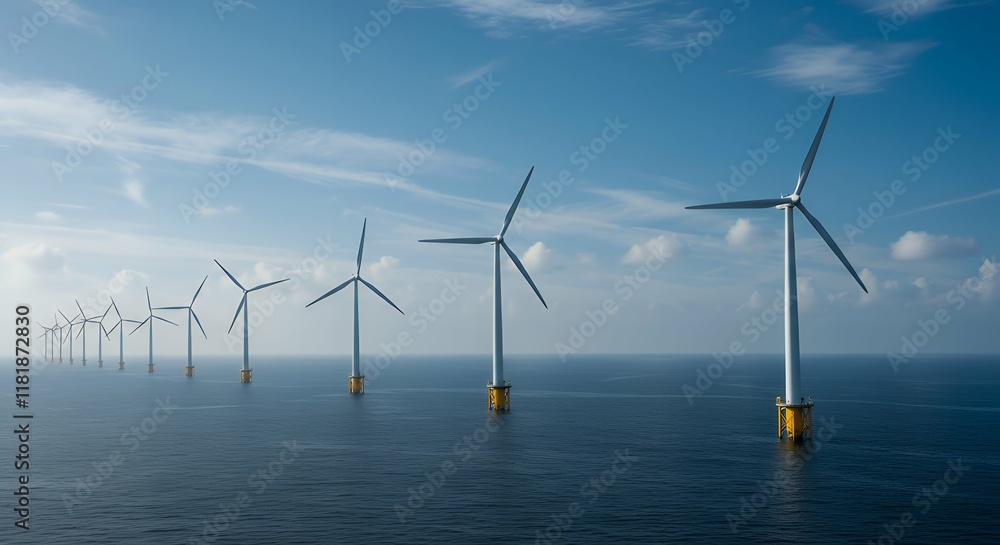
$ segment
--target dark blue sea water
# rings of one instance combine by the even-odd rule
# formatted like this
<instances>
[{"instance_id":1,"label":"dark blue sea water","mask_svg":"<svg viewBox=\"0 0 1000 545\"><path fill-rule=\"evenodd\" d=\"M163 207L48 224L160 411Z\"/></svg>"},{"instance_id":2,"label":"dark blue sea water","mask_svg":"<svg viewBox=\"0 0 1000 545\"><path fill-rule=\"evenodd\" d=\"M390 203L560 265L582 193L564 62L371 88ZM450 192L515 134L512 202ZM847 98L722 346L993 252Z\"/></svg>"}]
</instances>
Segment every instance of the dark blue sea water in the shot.
<instances>
[{"instance_id":1,"label":"dark blue sea water","mask_svg":"<svg viewBox=\"0 0 1000 545\"><path fill-rule=\"evenodd\" d=\"M238 384L238 358L202 358L194 379L184 378L181 358L161 358L153 375L136 359L124 371L52 364L31 381L31 531L14 528L13 434L3 438L3 526L0 543L74 544L581 543L1000 543L1000 362L997 357L922 357L893 371L883 356L804 356L803 390L815 399L814 440L795 446L777 441L774 399L783 389L782 357L744 356L690 403L680 390L714 361L706 356L628 356L578 357L564 364L554 357L508 357L507 378L513 382L511 413L487 414L485 386L490 357L399 358L377 378L369 376L365 396L346 395L347 359L254 358L254 384ZM3 398L13 412L13 379Z\"/></svg>"}]
</instances>

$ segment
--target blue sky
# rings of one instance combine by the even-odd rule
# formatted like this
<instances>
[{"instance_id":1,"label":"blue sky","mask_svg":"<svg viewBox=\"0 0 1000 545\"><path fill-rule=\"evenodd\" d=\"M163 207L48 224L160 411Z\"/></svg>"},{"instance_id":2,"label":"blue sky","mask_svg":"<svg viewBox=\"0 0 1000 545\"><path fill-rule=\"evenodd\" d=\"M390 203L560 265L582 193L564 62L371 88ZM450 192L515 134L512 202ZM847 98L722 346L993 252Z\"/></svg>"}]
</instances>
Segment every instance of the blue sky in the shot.
<instances>
[{"instance_id":1,"label":"blue sky","mask_svg":"<svg viewBox=\"0 0 1000 545\"><path fill-rule=\"evenodd\" d=\"M419 238L494 235L528 168L536 168L508 240L550 304L546 311L509 262L504 269L505 351L556 355L559 342L581 353L701 353L725 351L736 340L754 352L781 352L782 332L769 309L782 285L782 217L776 210L688 211L683 206L726 200L769 198L789 193L830 96L838 96L803 199L836 239L872 291L866 296L799 214L796 222L803 353L896 351L937 313L943 319L923 349L928 352L996 352L1000 298L990 275L1000 243L995 212L1000 197L993 159L998 142L996 2L927 1L905 17L889 0L856 0L791 7L749 0L709 2L460 1L331 3L211 0L157 3L16 0L0 5L0 144L7 207L0 231L5 308L28 300L43 324L57 307L69 314L75 297L96 313L113 293L128 318L144 318L146 285L156 305L186 305L204 275L210 277L195 307L210 337L196 341L196 353L239 354L228 327L241 295L211 260L218 259L244 283L256 284L291 276L296 280L260 293L251 353L349 354L352 298L347 291L306 310L304 305L352 275L362 220L369 219L363 275L408 313L402 317L370 292L361 295L362 351L370 355L403 332L414 338L407 354L490 352L491 248L418 245ZM184 348L183 328L158 328L157 352L180 354ZM128 351L143 353L144 334L127 340ZM859 222L859 207L877 217ZM572 333L590 333L581 344Z\"/></svg>"}]
</instances>

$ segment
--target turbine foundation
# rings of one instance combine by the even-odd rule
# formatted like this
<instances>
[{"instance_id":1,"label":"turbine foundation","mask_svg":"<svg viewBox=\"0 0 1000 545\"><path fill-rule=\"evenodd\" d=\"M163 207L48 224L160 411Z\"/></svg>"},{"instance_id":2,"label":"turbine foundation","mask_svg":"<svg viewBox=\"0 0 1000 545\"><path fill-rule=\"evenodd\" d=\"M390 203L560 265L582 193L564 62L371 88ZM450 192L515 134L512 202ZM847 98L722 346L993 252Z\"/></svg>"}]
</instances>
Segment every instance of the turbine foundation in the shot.
<instances>
[{"instance_id":1,"label":"turbine foundation","mask_svg":"<svg viewBox=\"0 0 1000 545\"><path fill-rule=\"evenodd\" d=\"M122 361L120 361L118 365L118 370L124 370L124 365L126 364Z\"/></svg>"},{"instance_id":2,"label":"turbine foundation","mask_svg":"<svg viewBox=\"0 0 1000 545\"><path fill-rule=\"evenodd\" d=\"M487 384L488 393L488 410L495 411L510 411L510 383L500 386L495 386L489 383Z\"/></svg>"},{"instance_id":3,"label":"turbine foundation","mask_svg":"<svg viewBox=\"0 0 1000 545\"><path fill-rule=\"evenodd\" d=\"M777 431L779 439L783 438L788 440L799 441L806 439L811 439L811 410L814 404L811 402L795 404L783 403L780 397L776 397L777 417Z\"/></svg>"},{"instance_id":4,"label":"turbine foundation","mask_svg":"<svg viewBox=\"0 0 1000 545\"><path fill-rule=\"evenodd\" d=\"M185 376L188 377L193 377L194 371L194 367L192 366L186 366L185 369Z\"/></svg>"},{"instance_id":5,"label":"turbine foundation","mask_svg":"<svg viewBox=\"0 0 1000 545\"><path fill-rule=\"evenodd\" d=\"M150 362L147 366L147 372L149 373L153 373L155 364L151 363Z\"/></svg>"},{"instance_id":6,"label":"turbine foundation","mask_svg":"<svg viewBox=\"0 0 1000 545\"><path fill-rule=\"evenodd\" d=\"M86 365L86 360L84 360L86 359L82 360L82 366L85 367Z\"/></svg>"},{"instance_id":7,"label":"turbine foundation","mask_svg":"<svg viewBox=\"0 0 1000 545\"><path fill-rule=\"evenodd\" d=\"M252 369L241 369L240 376L240 383L252 383Z\"/></svg>"},{"instance_id":8,"label":"turbine foundation","mask_svg":"<svg viewBox=\"0 0 1000 545\"><path fill-rule=\"evenodd\" d=\"M349 379L349 393L354 394L364 394L364 381L365 375L355 376L352 375L348 377Z\"/></svg>"},{"instance_id":9,"label":"turbine foundation","mask_svg":"<svg viewBox=\"0 0 1000 545\"><path fill-rule=\"evenodd\" d=\"M103 361L101 360L99 360L98 364L98 368L103 368Z\"/></svg>"}]
</instances>

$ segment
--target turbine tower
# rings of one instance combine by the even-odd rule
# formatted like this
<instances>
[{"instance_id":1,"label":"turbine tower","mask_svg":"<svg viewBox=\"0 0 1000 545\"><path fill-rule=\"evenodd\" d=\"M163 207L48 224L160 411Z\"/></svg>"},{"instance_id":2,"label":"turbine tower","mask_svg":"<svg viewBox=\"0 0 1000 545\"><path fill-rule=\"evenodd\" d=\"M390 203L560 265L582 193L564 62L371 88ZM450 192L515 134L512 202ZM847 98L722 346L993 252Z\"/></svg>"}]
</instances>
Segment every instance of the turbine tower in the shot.
<instances>
[{"instance_id":1,"label":"turbine tower","mask_svg":"<svg viewBox=\"0 0 1000 545\"><path fill-rule=\"evenodd\" d=\"M866 293L867 289L855 270L824 227L805 207L801 199L801 193L811 169L834 103L832 98L815 137L800 170L797 183L792 194L780 198L691 206L687 209L760 209L773 207L783 211L785 228L785 278L784 282L785 354L785 400L778 397L776 401L778 416L778 436L793 440L800 440L811 435L811 398L808 402L800 395L800 360L797 292L793 216L793 210L797 208L825 241Z\"/></svg>"},{"instance_id":2,"label":"turbine tower","mask_svg":"<svg viewBox=\"0 0 1000 545\"><path fill-rule=\"evenodd\" d=\"M176 326L177 324L153 314L153 308L151 304L148 287L146 289L148 312L149 310L149 316L137 326L133 330L130 335L139 329L148 322L149 326L149 358L147 368L148 373L154 373L153 350L153 320L157 319Z\"/></svg>"},{"instance_id":3,"label":"turbine tower","mask_svg":"<svg viewBox=\"0 0 1000 545\"><path fill-rule=\"evenodd\" d=\"M249 289L244 288L217 260L214 260L217 264L236 285L244 292L229 330L230 333L242 309L243 313L243 366L241 370L240 379L240 383L248 383L252 382L252 370L249 366L248 347L249 330L248 325L247 301L249 292L255 291L289 280L288 278L282 280L265 283Z\"/></svg>"},{"instance_id":4,"label":"turbine tower","mask_svg":"<svg viewBox=\"0 0 1000 545\"><path fill-rule=\"evenodd\" d=\"M119 371L124 370L123 348L124 324L127 323L142 324L142 322L136 320L124 319L121 315L112 296L111 301L113 307L118 317L118 321L107 334L109 334L121 325L120 333L119 348L120 354L118 367Z\"/></svg>"},{"instance_id":5,"label":"turbine tower","mask_svg":"<svg viewBox=\"0 0 1000 545\"><path fill-rule=\"evenodd\" d=\"M350 284L353 284L354 292L354 338L352 368L352 372L349 378L349 392L353 394L364 393L364 380L365 376L360 373L359 352L359 333L358 282L362 283L403 315L402 310L371 284L360 277L360 273L366 228L366 219L365 219L358 252L356 273L349 279L307 305L307 308L339 291Z\"/></svg>"},{"instance_id":6,"label":"turbine tower","mask_svg":"<svg viewBox=\"0 0 1000 545\"><path fill-rule=\"evenodd\" d=\"M508 211L499 234L492 237L437 239L422 240L418 242L458 244L492 244L494 248L494 286L493 315L494 334L493 339L493 367L492 380L487 384L488 396L488 409L493 410L505 411L510 409L510 383L504 381L503 370L501 275L501 248L504 250L521 273L545 307L547 306L539 291L516 255L505 243L504 238L533 171L532 166L516 197Z\"/></svg>"},{"instance_id":7,"label":"turbine tower","mask_svg":"<svg viewBox=\"0 0 1000 545\"><path fill-rule=\"evenodd\" d=\"M58 363L62 363L63 359L62 357L63 335L63 330L64 326L59 325L58 319L58 315L54 314L54 325L53 327L59 331L59 358ZM53 359L54 357L54 348L53 350Z\"/></svg>"},{"instance_id":8,"label":"turbine tower","mask_svg":"<svg viewBox=\"0 0 1000 545\"><path fill-rule=\"evenodd\" d=\"M69 329L68 335L69 343L69 365L72 365L74 361L73 358L73 326L77 324L83 322L73 322L81 316L79 315L75 316L73 320L71 320L63 313L62 313L60 309L59 313L67 322Z\"/></svg>"},{"instance_id":9,"label":"turbine tower","mask_svg":"<svg viewBox=\"0 0 1000 545\"><path fill-rule=\"evenodd\" d=\"M43 330L43 334L38 336L37 338L43 338L43 361L49 362L51 361L50 357L49 348L52 336L54 336L53 331L55 327L46 327L40 323L38 324Z\"/></svg>"},{"instance_id":10,"label":"turbine tower","mask_svg":"<svg viewBox=\"0 0 1000 545\"><path fill-rule=\"evenodd\" d=\"M103 367L102 352L102 340L100 336L100 332L104 329L102 323L107 314L110 309L110 305L103 315L97 316L87 317L84 312L78 301L74 300L77 305L83 320L81 326L81 330L78 336L82 336L82 350L83 356L81 365L86 366L86 325L89 323L99 323L99 369ZM106 336L108 331L104 330Z\"/></svg>"},{"instance_id":11,"label":"turbine tower","mask_svg":"<svg viewBox=\"0 0 1000 545\"><path fill-rule=\"evenodd\" d=\"M188 310L188 316L187 326L188 332L188 364L185 369L185 376L189 377L193 377L194 369L192 358L192 316L199 327L199 328L207 340L207 336L197 316L193 310L193 305L202 288L207 280L208 276L206 276L193 297L191 303L187 306L159 307L153 310Z\"/></svg>"}]
</instances>

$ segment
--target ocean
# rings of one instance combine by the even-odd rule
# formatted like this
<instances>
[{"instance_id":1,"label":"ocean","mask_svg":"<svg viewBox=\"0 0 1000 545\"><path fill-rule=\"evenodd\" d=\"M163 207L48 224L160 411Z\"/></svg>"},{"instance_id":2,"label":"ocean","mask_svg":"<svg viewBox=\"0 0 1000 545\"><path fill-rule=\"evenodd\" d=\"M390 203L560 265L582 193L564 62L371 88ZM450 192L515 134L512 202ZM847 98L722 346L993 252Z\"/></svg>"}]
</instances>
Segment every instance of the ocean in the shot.
<instances>
[{"instance_id":1,"label":"ocean","mask_svg":"<svg viewBox=\"0 0 1000 545\"><path fill-rule=\"evenodd\" d=\"M894 370L883 355L802 356L803 392L814 400L814 439L797 445L777 440L775 397L783 394L783 356L743 355L726 369L704 355L572 357L564 364L555 356L508 356L505 368L513 387L510 413L490 414L485 408L490 356L399 357L377 376L368 375L365 395L347 395L348 358L252 357L253 384L238 383L239 357L196 358L196 377L183 377L184 357L160 357L154 374L146 374L143 357L131 358L122 373L111 360L104 367L50 364L30 381L30 426L30 531L16 527L15 435L5 434L1 478L5 502L0 544L120 544L543 543L564 544L617 543L1000 543L1000 367L997 356L920 356ZM13 379L5 399L13 410Z\"/></svg>"}]
</instances>

